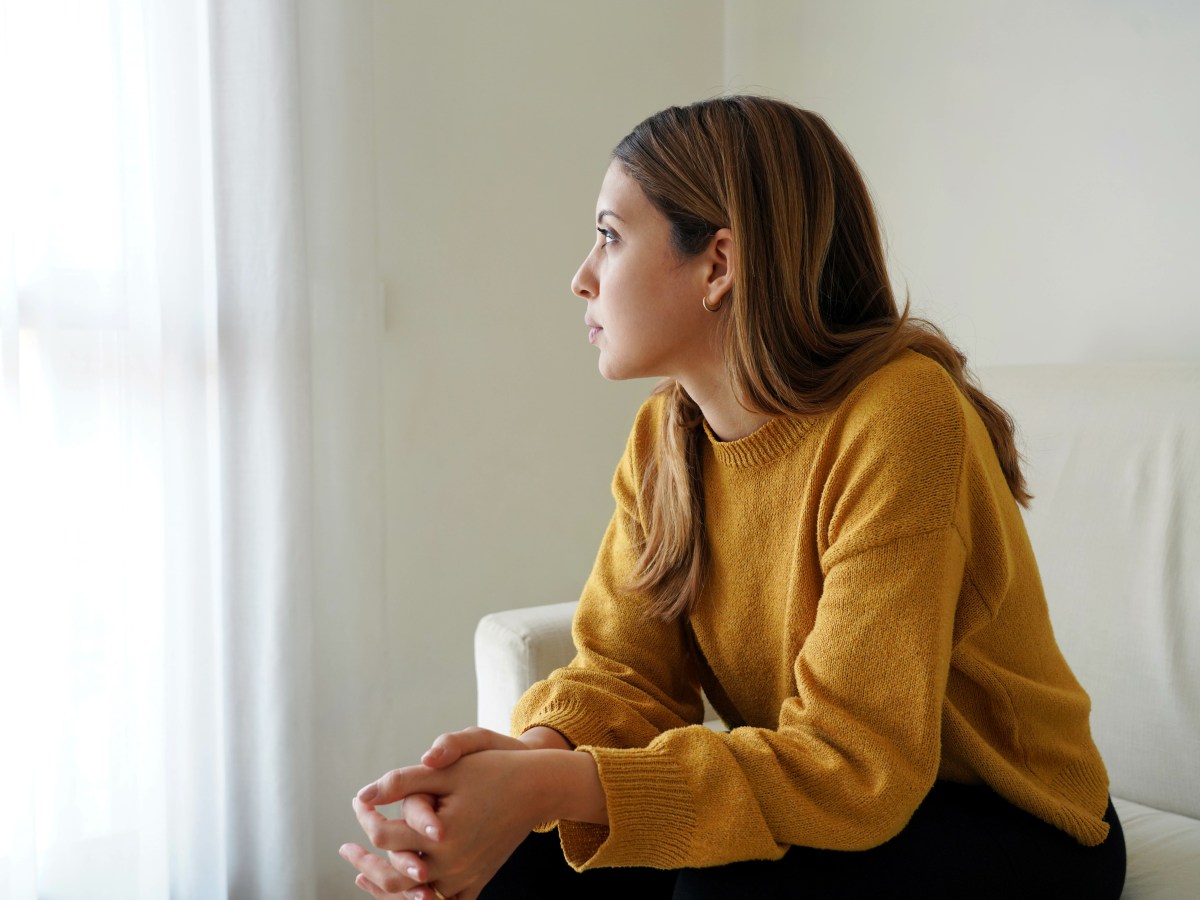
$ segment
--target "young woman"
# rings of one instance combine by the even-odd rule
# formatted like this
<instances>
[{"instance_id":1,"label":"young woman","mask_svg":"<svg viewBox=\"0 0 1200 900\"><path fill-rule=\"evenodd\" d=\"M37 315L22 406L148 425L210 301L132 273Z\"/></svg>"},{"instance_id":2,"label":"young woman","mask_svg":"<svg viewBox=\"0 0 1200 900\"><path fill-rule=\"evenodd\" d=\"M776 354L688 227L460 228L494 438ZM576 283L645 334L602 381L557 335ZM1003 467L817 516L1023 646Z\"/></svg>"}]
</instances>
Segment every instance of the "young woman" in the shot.
<instances>
[{"instance_id":1,"label":"young woman","mask_svg":"<svg viewBox=\"0 0 1200 900\"><path fill-rule=\"evenodd\" d=\"M361 870L357 884L373 896L444 897L1118 897L1124 880L1124 842L1088 722L1089 701L1055 644L1037 569L1018 506L1028 502L1008 416L970 381L961 355L936 328L897 309L869 193L849 153L820 117L774 99L731 96L656 113L618 144L599 193L596 242L572 282L605 378L665 377L639 412L612 485L617 506L575 617L576 659L527 691L513 715L514 738L476 729L440 736L419 766L394 770L362 790L353 805L368 836L387 858L347 844L342 853ZM702 689L727 727L719 732L703 726ZM374 807L404 799L404 817L386 820Z\"/></svg>"}]
</instances>

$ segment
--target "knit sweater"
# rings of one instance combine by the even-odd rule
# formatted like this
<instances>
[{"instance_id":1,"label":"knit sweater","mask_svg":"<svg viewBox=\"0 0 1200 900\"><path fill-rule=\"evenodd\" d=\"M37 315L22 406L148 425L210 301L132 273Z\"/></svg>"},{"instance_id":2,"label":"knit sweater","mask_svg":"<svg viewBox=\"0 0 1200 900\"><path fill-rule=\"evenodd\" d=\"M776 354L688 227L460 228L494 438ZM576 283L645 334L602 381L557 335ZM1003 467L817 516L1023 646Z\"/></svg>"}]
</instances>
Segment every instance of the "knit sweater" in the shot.
<instances>
[{"instance_id":1,"label":"knit sweater","mask_svg":"<svg viewBox=\"0 0 1200 900\"><path fill-rule=\"evenodd\" d=\"M602 866L702 867L749 859L777 859L792 845L849 850L878 846L902 830L936 779L986 784L1006 799L1090 846L1104 841L1108 778L1088 726L1090 702L1056 645L1033 551L984 424L940 365L910 350L863 381L834 411L807 417L776 417L744 439L720 443L706 426L702 451L705 527L712 558L706 586L690 618L667 623L645 616L646 597L628 588L649 503L641 474L658 449L663 397L653 396L640 410L612 484L616 507L574 618L576 658L526 692L513 713L514 734L545 725L594 757L607 802L609 825L557 822L567 861L578 870ZM729 730L718 732L703 726L702 688Z\"/></svg>"}]
</instances>

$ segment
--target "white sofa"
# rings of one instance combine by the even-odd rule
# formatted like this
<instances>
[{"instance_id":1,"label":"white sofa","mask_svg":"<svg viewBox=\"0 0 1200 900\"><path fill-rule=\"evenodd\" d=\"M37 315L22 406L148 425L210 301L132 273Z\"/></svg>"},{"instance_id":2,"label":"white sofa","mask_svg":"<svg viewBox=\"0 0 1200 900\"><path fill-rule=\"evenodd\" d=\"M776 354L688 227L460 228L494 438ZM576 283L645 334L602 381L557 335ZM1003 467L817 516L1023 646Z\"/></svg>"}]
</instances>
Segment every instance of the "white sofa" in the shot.
<instances>
[{"instance_id":1,"label":"white sofa","mask_svg":"<svg viewBox=\"0 0 1200 900\"><path fill-rule=\"evenodd\" d=\"M1107 764L1129 851L1125 898L1200 898L1200 364L1127 366L1065 366L994 368L981 371L981 382L1015 417L1034 501L1025 518L1037 554L1059 644L1093 701L1092 730ZM475 643L480 724L507 733L511 709L525 688L572 658L570 627L574 602L494 613L479 622Z\"/></svg>"}]
</instances>

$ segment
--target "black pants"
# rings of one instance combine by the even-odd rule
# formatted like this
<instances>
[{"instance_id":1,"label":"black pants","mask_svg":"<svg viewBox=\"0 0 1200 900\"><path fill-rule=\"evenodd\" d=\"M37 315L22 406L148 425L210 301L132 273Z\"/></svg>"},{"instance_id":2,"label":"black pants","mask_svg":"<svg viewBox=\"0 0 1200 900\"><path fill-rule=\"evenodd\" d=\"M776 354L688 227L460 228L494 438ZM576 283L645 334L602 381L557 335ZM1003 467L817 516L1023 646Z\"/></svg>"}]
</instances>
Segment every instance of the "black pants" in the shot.
<instances>
[{"instance_id":1,"label":"black pants","mask_svg":"<svg viewBox=\"0 0 1200 900\"><path fill-rule=\"evenodd\" d=\"M667 898L698 900L759 897L782 898L1035 898L1102 900L1119 897L1125 879L1125 844L1121 826L1111 802L1105 817L1111 830L1103 845L1084 848L1067 834L1008 803L986 787L937 782L901 834L876 849L852 852L793 847L778 861L747 861L709 868L672 870L637 868L597 869L578 874L565 863L556 833L532 834L516 851L481 895L481 900L531 900L547 898Z\"/></svg>"}]
</instances>

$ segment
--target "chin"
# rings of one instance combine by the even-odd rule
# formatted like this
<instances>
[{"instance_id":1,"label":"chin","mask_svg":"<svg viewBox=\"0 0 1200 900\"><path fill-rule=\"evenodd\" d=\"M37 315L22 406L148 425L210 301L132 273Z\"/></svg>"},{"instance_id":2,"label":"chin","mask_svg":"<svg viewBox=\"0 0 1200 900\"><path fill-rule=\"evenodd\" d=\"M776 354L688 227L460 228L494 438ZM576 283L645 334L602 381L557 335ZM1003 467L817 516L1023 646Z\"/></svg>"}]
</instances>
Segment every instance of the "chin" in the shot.
<instances>
[{"instance_id":1,"label":"chin","mask_svg":"<svg viewBox=\"0 0 1200 900\"><path fill-rule=\"evenodd\" d=\"M603 378L609 381L621 381L639 377L637 374L629 372L627 368L623 368L618 364L612 364L607 362L602 355L598 364L598 369Z\"/></svg>"}]
</instances>

